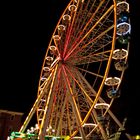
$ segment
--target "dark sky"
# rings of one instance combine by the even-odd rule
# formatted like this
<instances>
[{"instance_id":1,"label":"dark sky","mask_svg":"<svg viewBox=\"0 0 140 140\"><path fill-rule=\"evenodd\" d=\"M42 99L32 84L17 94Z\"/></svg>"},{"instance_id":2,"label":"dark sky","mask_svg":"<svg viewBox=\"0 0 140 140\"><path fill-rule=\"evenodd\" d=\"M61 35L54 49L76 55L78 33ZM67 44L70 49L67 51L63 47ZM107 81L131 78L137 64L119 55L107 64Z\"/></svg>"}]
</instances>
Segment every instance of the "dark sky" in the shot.
<instances>
[{"instance_id":1,"label":"dark sky","mask_svg":"<svg viewBox=\"0 0 140 140\"><path fill-rule=\"evenodd\" d=\"M7 110L23 112L27 114L32 106L36 98L37 94L37 89L41 68L46 50L57 22L61 15L69 0L47 0L47 2L31 2L33 3L23 2L16 3L11 2L2 4L3 9L1 15L1 31L1 44L0 67L1 71L0 76L0 93L0 109L7 109ZM123 103L122 110L128 118L126 125L129 133L133 135L140 133L140 120L139 122L140 114L140 88L140 72L139 63L140 58L139 31L138 33L139 27L138 18L140 18L140 9L139 11L140 4L136 1L130 2L130 13L132 30L131 33L129 60L129 66L125 73L122 85L123 96L119 99L122 105ZM117 103L115 108L120 107Z\"/></svg>"}]
</instances>

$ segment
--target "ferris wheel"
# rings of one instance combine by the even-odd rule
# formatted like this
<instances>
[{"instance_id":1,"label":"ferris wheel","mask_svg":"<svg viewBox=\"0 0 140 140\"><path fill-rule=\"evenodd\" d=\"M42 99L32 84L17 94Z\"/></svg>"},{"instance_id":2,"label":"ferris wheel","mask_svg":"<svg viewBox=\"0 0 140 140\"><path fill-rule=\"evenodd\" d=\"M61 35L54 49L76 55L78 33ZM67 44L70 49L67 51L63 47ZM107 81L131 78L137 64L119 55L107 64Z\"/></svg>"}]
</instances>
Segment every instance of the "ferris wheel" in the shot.
<instances>
[{"instance_id":1,"label":"ferris wheel","mask_svg":"<svg viewBox=\"0 0 140 140\"><path fill-rule=\"evenodd\" d=\"M47 136L62 137L69 139L81 139L85 140L96 139L101 139L105 140L109 139L119 130L125 130L123 123L118 120L111 110L111 106L113 106L113 101L117 98L121 96L120 89L121 82L125 71L127 67L127 62L129 50L129 41L131 30L129 15L129 5L126 1L106 0L70 0L70 1L59 20L54 31L51 39L47 48L40 76L38 88L37 98L33 106L19 132L25 132L28 124L35 113L37 114L38 138L42 140ZM129 135L126 134L127 138L130 139ZM110 126L116 126L113 128Z\"/></svg>"}]
</instances>

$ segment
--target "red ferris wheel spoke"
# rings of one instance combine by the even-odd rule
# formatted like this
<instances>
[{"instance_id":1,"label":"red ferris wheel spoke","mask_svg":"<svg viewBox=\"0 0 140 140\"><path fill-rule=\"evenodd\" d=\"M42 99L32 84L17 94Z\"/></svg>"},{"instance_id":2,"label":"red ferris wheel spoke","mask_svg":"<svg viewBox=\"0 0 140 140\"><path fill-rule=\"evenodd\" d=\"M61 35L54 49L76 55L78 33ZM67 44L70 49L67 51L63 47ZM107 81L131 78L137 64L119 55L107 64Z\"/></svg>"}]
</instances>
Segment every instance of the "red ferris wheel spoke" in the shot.
<instances>
[{"instance_id":1,"label":"red ferris wheel spoke","mask_svg":"<svg viewBox=\"0 0 140 140\"><path fill-rule=\"evenodd\" d=\"M94 26L95 22L94 23L93 19L96 18L97 13L100 12L100 14L103 13L109 1L108 1L104 3L104 1L101 1L98 6L97 4L96 6L94 5L96 1L95 0L92 4L91 2L91 7L89 11L88 9L88 13L86 10L85 12L86 7L83 11L81 11L82 16L81 14L82 17L84 12L86 13L87 12L87 13L84 17L84 19L82 19L82 18L78 20L78 18L76 18L78 21L81 20L83 21L79 22L80 23L80 27L79 29L79 25L76 24L76 21L75 23L75 27L76 26L73 31L75 33L71 34L72 38L73 38L75 39L71 40L70 44L72 45L70 46L73 46L77 44L77 42L79 42L82 37L86 32L86 31L90 30L91 27ZM93 11L90 11L94 9L95 11L95 12L89 16L89 17L88 19L88 14ZM87 3L88 5L89 0ZM105 22L105 21L106 20L102 21ZM96 32L93 33L96 34ZM85 25L83 24L86 23ZM85 21L87 22L84 22Z\"/></svg>"},{"instance_id":2,"label":"red ferris wheel spoke","mask_svg":"<svg viewBox=\"0 0 140 140\"><path fill-rule=\"evenodd\" d=\"M79 42L79 40L82 35L86 29L87 27L90 23L98 11L102 5L104 1L101 1L99 5L92 16L91 16L89 20L88 18L88 23L87 21L85 26L84 24L84 28L83 26L82 30L79 31L81 31L78 35L77 34L78 38L76 38L72 45L73 46L74 46L78 43L76 42ZM81 27L82 27L81 23L80 26ZM87 4L88 4L88 3L87 2ZM93 2L93 4L94 4L94 3ZM93 5L92 4L92 6L93 6ZM92 10L92 7L91 8ZM86 8L85 7L85 9L86 9ZM90 12L90 11L89 10L89 12ZM78 18L77 19L78 21ZM83 23L84 23L84 22L83 21ZM82 28L80 28L80 29L81 29Z\"/></svg>"},{"instance_id":3,"label":"red ferris wheel spoke","mask_svg":"<svg viewBox=\"0 0 140 140\"><path fill-rule=\"evenodd\" d=\"M102 16L94 25L84 36L75 46L72 46L72 50L69 51L64 60L67 60L68 58L73 52L77 47L87 36L96 26L100 23L103 19L114 7L113 5L111 6L110 7Z\"/></svg>"},{"instance_id":4,"label":"red ferris wheel spoke","mask_svg":"<svg viewBox=\"0 0 140 140\"><path fill-rule=\"evenodd\" d=\"M73 107L76 117L77 125L80 126L81 126L81 122L82 122L81 116L76 103L75 99L73 95L73 93L69 80L64 66L61 67L63 67L64 75L65 75L68 88L71 95ZM82 127L79 128L80 132L80 133L83 139L85 139L85 135L84 131Z\"/></svg>"},{"instance_id":5,"label":"red ferris wheel spoke","mask_svg":"<svg viewBox=\"0 0 140 140\"><path fill-rule=\"evenodd\" d=\"M72 11L73 16L72 14L72 20L68 28L68 31L67 32L65 41L64 46L63 56L61 57L64 57L67 50L67 48L71 35L71 31L72 33L73 26L76 16L76 11L75 9L74 14ZM77 6L78 8L79 2L78 0Z\"/></svg>"}]
</instances>

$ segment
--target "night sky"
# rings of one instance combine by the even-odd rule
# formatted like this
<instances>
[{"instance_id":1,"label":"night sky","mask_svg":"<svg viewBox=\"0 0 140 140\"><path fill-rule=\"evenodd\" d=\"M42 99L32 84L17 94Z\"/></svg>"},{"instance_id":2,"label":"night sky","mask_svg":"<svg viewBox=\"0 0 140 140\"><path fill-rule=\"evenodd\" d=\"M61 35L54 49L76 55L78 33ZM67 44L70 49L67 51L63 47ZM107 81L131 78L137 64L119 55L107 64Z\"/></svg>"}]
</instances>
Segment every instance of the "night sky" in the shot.
<instances>
[{"instance_id":1,"label":"night sky","mask_svg":"<svg viewBox=\"0 0 140 140\"><path fill-rule=\"evenodd\" d=\"M15 111L24 112L26 116L30 110L36 98L37 94L37 90L38 84L41 68L47 47L50 40L53 32L58 21L62 13L68 2L68 0L47 0L47 2L32 2L34 3L22 2L16 3L10 2L4 3L1 5L3 8L1 15L1 40L0 71L1 69L0 76L0 109L6 109L11 111ZM119 101L114 102L115 108L119 108L120 114L127 116L128 119L126 125L128 133L134 135L140 133L140 114L140 88L140 73L139 62L140 58L139 33L139 26L140 10L139 11L140 4L136 1L130 1L130 13L132 30L131 31L130 49L128 61L128 69L127 69L122 82L122 95Z\"/></svg>"}]
</instances>

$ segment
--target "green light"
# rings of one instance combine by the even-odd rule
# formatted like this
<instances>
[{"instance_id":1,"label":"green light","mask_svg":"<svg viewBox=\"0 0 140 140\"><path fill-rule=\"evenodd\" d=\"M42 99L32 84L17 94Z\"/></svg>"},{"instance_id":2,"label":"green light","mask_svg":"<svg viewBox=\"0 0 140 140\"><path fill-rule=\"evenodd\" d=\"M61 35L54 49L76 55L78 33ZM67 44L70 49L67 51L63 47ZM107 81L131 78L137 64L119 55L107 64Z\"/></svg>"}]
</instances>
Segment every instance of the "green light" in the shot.
<instances>
[{"instance_id":1,"label":"green light","mask_svg":"<svg viewBox=\"0 0 140 140\"><path fill-rule=\"evenodd\" d=\"M37 139L38 135L36 134L30 133L30 134L18 132L12 132L10 138L13 140L16 138L24 138L22 139L30 140L30 138L33 139L31 138L36 139ZM71 137L68 136L45 136L45 140L67 140Z\"/></svg>"}]
</instances>

